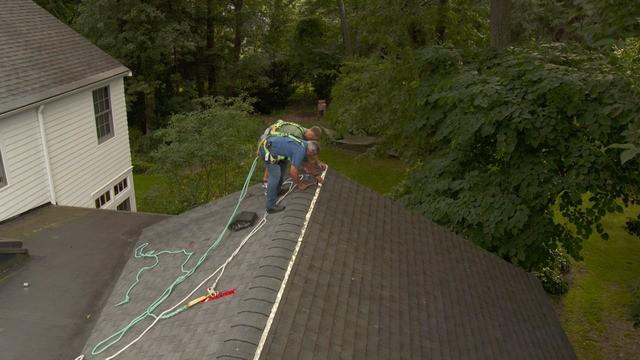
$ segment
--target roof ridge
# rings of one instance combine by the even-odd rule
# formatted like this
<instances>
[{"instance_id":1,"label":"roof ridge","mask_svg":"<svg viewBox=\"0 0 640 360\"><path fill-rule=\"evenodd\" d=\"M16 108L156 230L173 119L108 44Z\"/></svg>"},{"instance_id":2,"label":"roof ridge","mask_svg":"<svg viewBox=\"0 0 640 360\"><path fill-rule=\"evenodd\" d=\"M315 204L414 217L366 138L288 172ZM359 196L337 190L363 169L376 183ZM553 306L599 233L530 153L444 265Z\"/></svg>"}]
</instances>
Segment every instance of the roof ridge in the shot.
<instances>
[{"instance_id":1,"label":"roof ridge","mask_svg":"<svg viewBox=\"0 0 640 360\"><path fill-rule=\"evenodd\" d=\"M278 222L268 240L270 244L262 254L249 285L249 292L243 293L241 301L243 305L230 325L230 329L222 347L218 352L216 358L220 359L241 357L247 359L253 359L273 310L276 305L279 292L286 280L286 274L294 255L304 228L307 215L314 196L309 192L294 192L289 196L285 210L277 215L270 215L271 219L278 219Z\"/></svg>"}]
</instances>

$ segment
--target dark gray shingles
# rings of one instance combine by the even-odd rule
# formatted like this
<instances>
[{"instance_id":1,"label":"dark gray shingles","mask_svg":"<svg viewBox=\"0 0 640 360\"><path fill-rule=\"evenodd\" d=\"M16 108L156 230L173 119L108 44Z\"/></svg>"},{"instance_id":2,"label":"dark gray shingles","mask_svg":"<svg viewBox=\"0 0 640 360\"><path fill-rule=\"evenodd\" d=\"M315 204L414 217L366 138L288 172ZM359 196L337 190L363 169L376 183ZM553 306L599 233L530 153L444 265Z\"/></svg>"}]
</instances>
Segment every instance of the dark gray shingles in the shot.
<instances>
[{"instance_id":1,"label":"dark gray shingles","mask_svg":"<svg viewBox=\"0 0 640 360\"><path fill-rule=\"evenodd\" d=\"M91 84L108 78L128 72L127 68L30 0L2 0L0 6L0 114L32 104Z\"/></svg>"},{"instance_id":2,"label":"dark gray shingles","mask_svg":"<svg viewBox=\"0 0 640 360\"><path fill-rule=\"evenodd\" d=\"M401 205L380 196L331 171L322 190L277 314L262 353L262 359L386 359L390 358L407 359L500 359L507 358L530 359L574 359L575 355L538 281L528 274L418 215L405 210Z\"/></svg>"},{"instance_id":3,"label":"dark gray shingles","mask_svg":"<svg viewBox=\"0 0 640 360\"><path fill-rule=\"evenodd\" d=\"M288 208L282 213L270 215L267 224L245 246L227 269L218 286L218 290L237 289L237 294L211 302L198 305L170 319L162 321L135 345L117 359L153 359L162 358L193 359L251 359L255 351L295 247L313 191L291 193L283 202ZM97 343L113 333L140 313L178 276L182 255L161 257L159 267L143 275L141 282L133 292L131 303L119 307L115 307L133 280L136 272L146 262L130 258L115 288L101 314L97 324L83 352L86 356ZM185 213L145 229L138 243L149 242L150 250L187 248L196 251L192 264L208 246L212 237L219 233L235 205L237 193L228 197ZM165 309L184 297L191 289L226 260L249 230L231 233L194 275L180 286L161 309ZM264 210L263 189L253 187L239 210L254 211L261 215ZM103 358L118 350L141 332L149 322L139 325L119 343L97 358ZM192 298L203 294L208 284Z\"/></svg>"},{"instance_id":4,"label":"dark gray shingles","mask_svg":"<svg viewBox=\"0 0 640 360\"><path fill-rule=\"evenodd\" d=\"M100 310L128 257L133 244L144 227L163 220L167 216L67 207L47 206L32 211L0 225L0 237L4 236L23 240L32 257L14 274L0 279L0 346L3 360L46 359L71 359L76 357L83 347ZM22 287L23 281L28 281L31 285L26 288Z\"/></svg>"}]
</instances>

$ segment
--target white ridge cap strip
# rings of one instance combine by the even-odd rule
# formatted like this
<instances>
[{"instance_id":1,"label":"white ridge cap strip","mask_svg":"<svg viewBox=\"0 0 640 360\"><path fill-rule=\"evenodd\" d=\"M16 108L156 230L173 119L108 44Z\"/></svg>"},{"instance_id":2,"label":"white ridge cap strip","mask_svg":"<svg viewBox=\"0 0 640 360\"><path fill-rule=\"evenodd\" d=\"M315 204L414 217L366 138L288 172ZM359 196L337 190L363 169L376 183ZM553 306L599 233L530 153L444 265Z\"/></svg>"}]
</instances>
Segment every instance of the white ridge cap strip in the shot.
<instances>
[{"instance_id":1,"label":"white ridge cap strip","mask_svg":"<svg viewBox=\"0 0 640 360\"><path fill-rule=\"evenodd\" d=\"M257 347L253 360L257 360L259 359L270 330L271 326L276 314L284 292L288 279L293 267L310 219L315 207L315 204L318 198L322 185L323 184L318 184L308 212L305 218L301 232L296 245L280 288L268 319ZM323 181L328 170L328 165L322 175Z\"/></svg>"}]
</instances>

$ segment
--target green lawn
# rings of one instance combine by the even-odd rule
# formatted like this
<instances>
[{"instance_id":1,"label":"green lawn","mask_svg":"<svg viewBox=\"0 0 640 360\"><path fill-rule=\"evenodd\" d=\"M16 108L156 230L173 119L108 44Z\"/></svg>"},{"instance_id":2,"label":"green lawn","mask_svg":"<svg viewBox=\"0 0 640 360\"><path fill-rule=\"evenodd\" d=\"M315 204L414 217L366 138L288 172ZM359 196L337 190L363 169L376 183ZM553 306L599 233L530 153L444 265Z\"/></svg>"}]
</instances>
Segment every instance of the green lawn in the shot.
<instances>
[{"instance_id":1,"label":"green lawn","mask_svg":"<svg viewBox=\"0 0 640 360\"><path fill-rule=\"evenodd\" d=\"M141 195L145 194L151 189L162 181L162 179L160 176L154 175L134 174L134 179L136 194Z\"/></svg>"},{"instance_id":2,"label":"green lawn","mask_svg":"<svg viewBox=\"0 0 640 360\"><path fill-rule=\"evenodd\" d=\"M155 175L135 174L133 175L136 195L137 205L137 210L143 212L153 212L153 207L149 204L147 204L147 198L146 194L151 190L160 185L162 181L162 177Z\"/></svg>"},{"instance_id":3,"label":"green lawn","mask_svg":"<svg viewBox=\"0 0 640 360\"><path fill-rule=\"evenodd\" d=\"M373 190L383 194L389 193L395 185L399 184L403 177L405 172L405 168L401 161L394 159L385 159L373 158L353 151L345 150L332 146L324 146L321 151L320 157L322 161L327 163L329 167L349 177L363 185Z\"/></svg>"},{"instance_id":4,"label":"green lawn","mask_svg":"<svg viewBox=\"0 0 640 360\"><path fill-rule=\"evenodd\" d=\"M570 339L579 358L584 359L610 359L614 358L625 359L640 358L640 330L633 329L630 318L631 288L636 281L640 281L640 239L625 232L624 227L626 218L638 214L640 207L636 206L625 210L625 214L609 214L604 220L604 225L610 235L610 240L602 240L597 233L584 243L583 255L585 261L573 263L570 290L561 300L562 308L561 318L563 327Z\"/></svg>"}]
</instances>

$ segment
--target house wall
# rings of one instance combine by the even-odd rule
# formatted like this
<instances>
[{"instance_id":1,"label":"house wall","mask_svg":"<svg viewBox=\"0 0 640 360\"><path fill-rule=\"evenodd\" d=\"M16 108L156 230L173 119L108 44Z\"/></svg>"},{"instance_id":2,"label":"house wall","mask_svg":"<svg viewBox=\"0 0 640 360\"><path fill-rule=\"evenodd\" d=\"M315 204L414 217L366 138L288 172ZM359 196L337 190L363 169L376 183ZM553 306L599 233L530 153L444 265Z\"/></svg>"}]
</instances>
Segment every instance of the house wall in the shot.
<instances>
[{"instance_id":1,"label":"house wall","mask_svg":"<svg viewBox=\"0 0 640 360\"><path fill-rule=\"evenodd\" d=\"M52 201L45 157L45 146L48 153L54 197L58 205L96 208L95 199L108 191L111 199L100 208L114 210L128 198L131 210L136 212L136 201L132 173L123 78L117 78L60 98L44 104L42 115L46 145L42 141L37 108L28 109L8 117L0 118L0 151L9 185L0 188L0 222ZM114 132L114 136L100 143L98 142L92 90L109 85ZM129 186L116 196L114 186L126 178Z\"/></svg>"},{"instance_id":2,"label":"house wall","mask_svg":"<svg viewBox=\"0 0 640 360\"><path fill-rule=\"evenodd\" d=\"M115 209L120 203L129 197L132 211L136 210L132 173L123 79L119 78L109 82L101 83L90 89L67 96L45 106L43 114L52 175L58 205L85 207L95 207L95 199L108 190L112 199L101 208L106 209ZM93 102L92 90L109 84L114 131L114 136L102 143L98 142ZM115 196L113 187L125 177L128 179L128 188L117 196Z\"/></svg>"},{"instance_id":3,"label":"house wall","mask_svg":"<svg viewBox=\"0 0 640 360\"><path fill-rule=\"evenodd\" d=\"M35 109L22 112L7 118L0 118L0 151L9 185L0 188L0 221L4 220L46 203L50 201L49 189L45 169L43 152L40 139L40 134L36 110Z\"/></svg>"}]
</instances>

